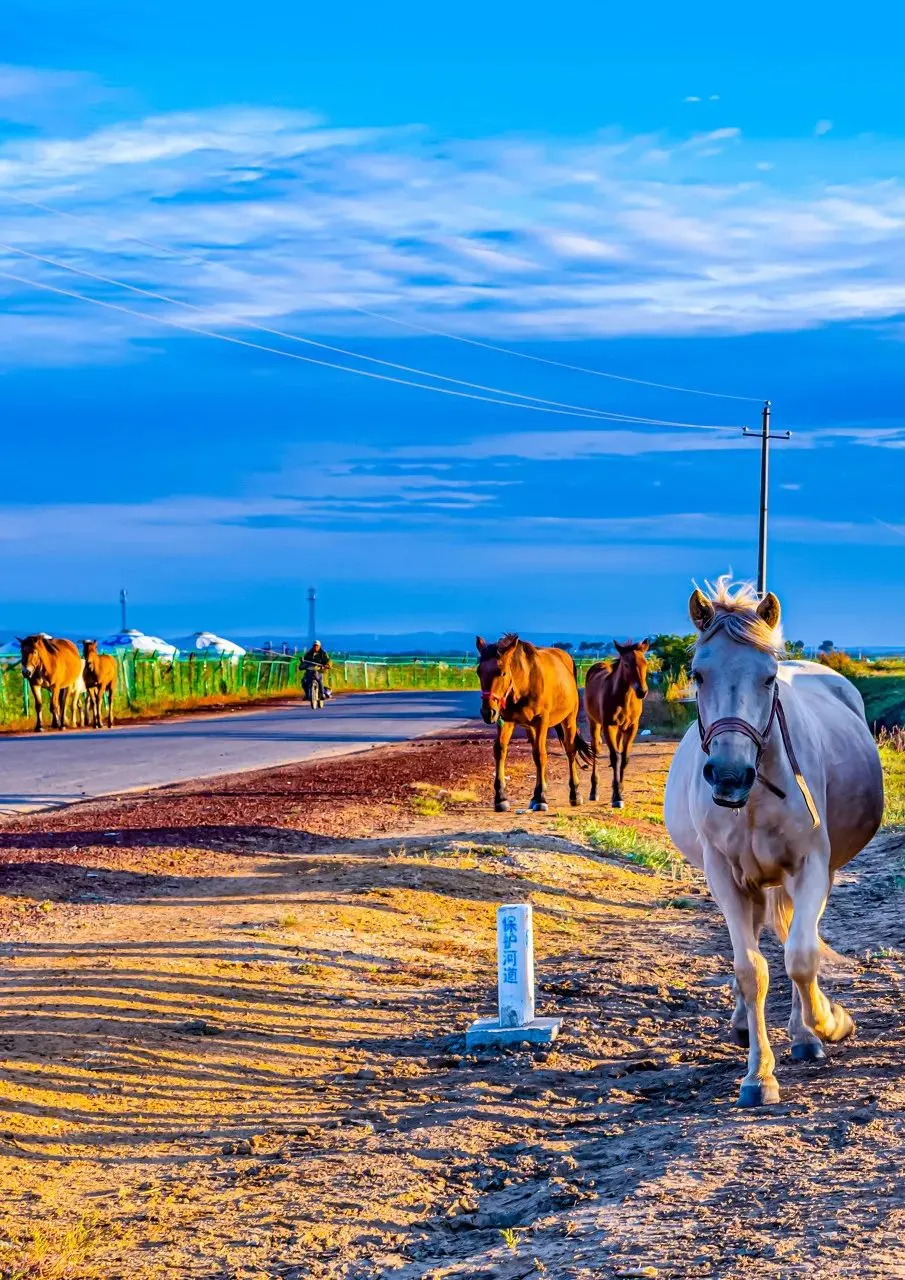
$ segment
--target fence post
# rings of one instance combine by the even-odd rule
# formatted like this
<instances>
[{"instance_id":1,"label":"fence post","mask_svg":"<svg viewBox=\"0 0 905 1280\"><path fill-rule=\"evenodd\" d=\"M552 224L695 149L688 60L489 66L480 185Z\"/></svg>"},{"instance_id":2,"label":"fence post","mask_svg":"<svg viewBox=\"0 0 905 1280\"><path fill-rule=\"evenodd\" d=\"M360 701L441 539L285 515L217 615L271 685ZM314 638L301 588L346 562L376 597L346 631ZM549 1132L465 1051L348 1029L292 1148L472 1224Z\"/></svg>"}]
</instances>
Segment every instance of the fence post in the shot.
<instances>
[{"instance_id":1,"label":"fence post","mask_svg":"<svg viewBox=\"0 0 905 1280\"><path fill-rule=\"evenodd\" d=\"M499 907L497 913L498 1017L477 1019L466 1031L466 1047L523 1042L547 1043L555 1039L561 1025L560 1018L539 1018L535 1017L533 926L533 910L531 904L508 904Z\"/></svg>"}]
</instances>

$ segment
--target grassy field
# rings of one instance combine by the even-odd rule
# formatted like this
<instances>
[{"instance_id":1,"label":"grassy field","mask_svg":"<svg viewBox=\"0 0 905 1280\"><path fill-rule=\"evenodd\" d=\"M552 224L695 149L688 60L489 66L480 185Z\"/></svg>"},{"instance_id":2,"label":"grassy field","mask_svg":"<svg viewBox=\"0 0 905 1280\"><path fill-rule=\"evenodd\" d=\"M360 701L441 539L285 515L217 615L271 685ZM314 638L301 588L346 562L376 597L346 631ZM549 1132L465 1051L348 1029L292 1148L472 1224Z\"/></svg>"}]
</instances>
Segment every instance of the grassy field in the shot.
<instances>
[{"instance_id":1,"label":"grassy field","mask_svg":"<svg viewBox=\"0 0 905 1280\"><path fill-rule=\"evenodd\" d=\"M876 729L883 728L892 729L905 724L905 675L895 674L870 675L853 677L853 682L863 696L868 722Z\"/></svg>"}]
</instances>

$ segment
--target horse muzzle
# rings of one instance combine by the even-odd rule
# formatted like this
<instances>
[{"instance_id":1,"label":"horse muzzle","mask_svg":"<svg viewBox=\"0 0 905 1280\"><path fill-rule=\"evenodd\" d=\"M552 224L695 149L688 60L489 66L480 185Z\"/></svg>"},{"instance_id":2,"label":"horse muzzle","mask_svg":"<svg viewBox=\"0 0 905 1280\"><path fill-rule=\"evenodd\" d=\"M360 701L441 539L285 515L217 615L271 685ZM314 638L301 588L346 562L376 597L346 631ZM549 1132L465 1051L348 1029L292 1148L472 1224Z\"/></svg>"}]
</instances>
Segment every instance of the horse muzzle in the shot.
<instances>
[{"instance_id":1,"label":"horse muzzle","mask_svg":"<svg viewBox=\"0 0 905 1280\"><path fill-rule=\"evenodd\" d=\"M704 779L711 788L714 803L722 808L739 809L746 805L757 776L756 770L752 765L733 761L724 761L716 757L710 757L702 770Z\"/></svg>"},{"instance_id":2,"label":"horse muzzle","mask_svg":"<svg viewBox=\"0 0 905 1280\"><path fill-rule=\"evenodd\" d=\"M500 708L491 706L485 702L481 708L481 716L485 724L492 726L498 724L500 717Z\"/></svg>"}]
</instances>

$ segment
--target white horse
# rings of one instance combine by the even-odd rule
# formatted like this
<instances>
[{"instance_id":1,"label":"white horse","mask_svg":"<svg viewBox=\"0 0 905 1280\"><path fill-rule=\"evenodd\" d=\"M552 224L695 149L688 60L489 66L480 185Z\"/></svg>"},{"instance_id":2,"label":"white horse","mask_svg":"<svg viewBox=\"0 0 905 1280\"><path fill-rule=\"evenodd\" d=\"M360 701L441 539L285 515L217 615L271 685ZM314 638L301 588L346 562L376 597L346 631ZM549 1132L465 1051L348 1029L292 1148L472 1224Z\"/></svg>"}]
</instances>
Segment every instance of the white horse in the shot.
<instances>
[{"instance_id":1,"label":"white horse","mask_svg":"<svg viewBox=\"0 0 905 1280\"><path fill-rule=\"evenodd\" d=\"M836 871L851 860L875 834L883 814L883 780L878 751L866 723L861 697L847 680L816 662L782 662L779 600L770 592L761 601L748 585L734 591L725 577L707 595L696 589L688 607L698 633L691 671L697 687L698 722L687 731L673 759L666 786L665 819L672 839L689 862L704 871L712 893L726 918L733 951L737 1002L731 1025L736 1041L749 1045L748 1072L741 1086L739 1105L754 1106L778 1101L779 1094L765 1020L769 970L758 945L765 917L785 945L785 968L794 986L789 1027L793 1058L824 1059L823 1042L841 1041L853 1031L853 1021L843 1007L829 1001L817 983L822 944L818 927Z\"/></svg>"}]
</instances>

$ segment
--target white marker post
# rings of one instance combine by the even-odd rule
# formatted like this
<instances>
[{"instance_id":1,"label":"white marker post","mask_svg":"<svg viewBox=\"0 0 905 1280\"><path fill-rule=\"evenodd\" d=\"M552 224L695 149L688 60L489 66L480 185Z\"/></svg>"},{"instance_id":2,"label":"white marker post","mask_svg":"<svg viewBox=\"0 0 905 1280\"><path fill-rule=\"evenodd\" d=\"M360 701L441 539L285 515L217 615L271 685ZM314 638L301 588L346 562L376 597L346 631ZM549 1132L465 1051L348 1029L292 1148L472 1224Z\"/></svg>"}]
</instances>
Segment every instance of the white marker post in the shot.
<instances>
[{"instance_id":1,"label":"white marker post","mask_svg":"<svg viewBox=\"0 0 905 1280\"><path fill-rule=\"evenodd\" d=\"M497 913L498 999L498 1018L483 1018L476 1020L466 1032L466 1048L488 1045L526 1042L543 1043L552 1041L560 1030L561 1018L535 1018L533 927L533 910L529 904L512 904L499 907Z\"/></svg>"}]
</instances>

